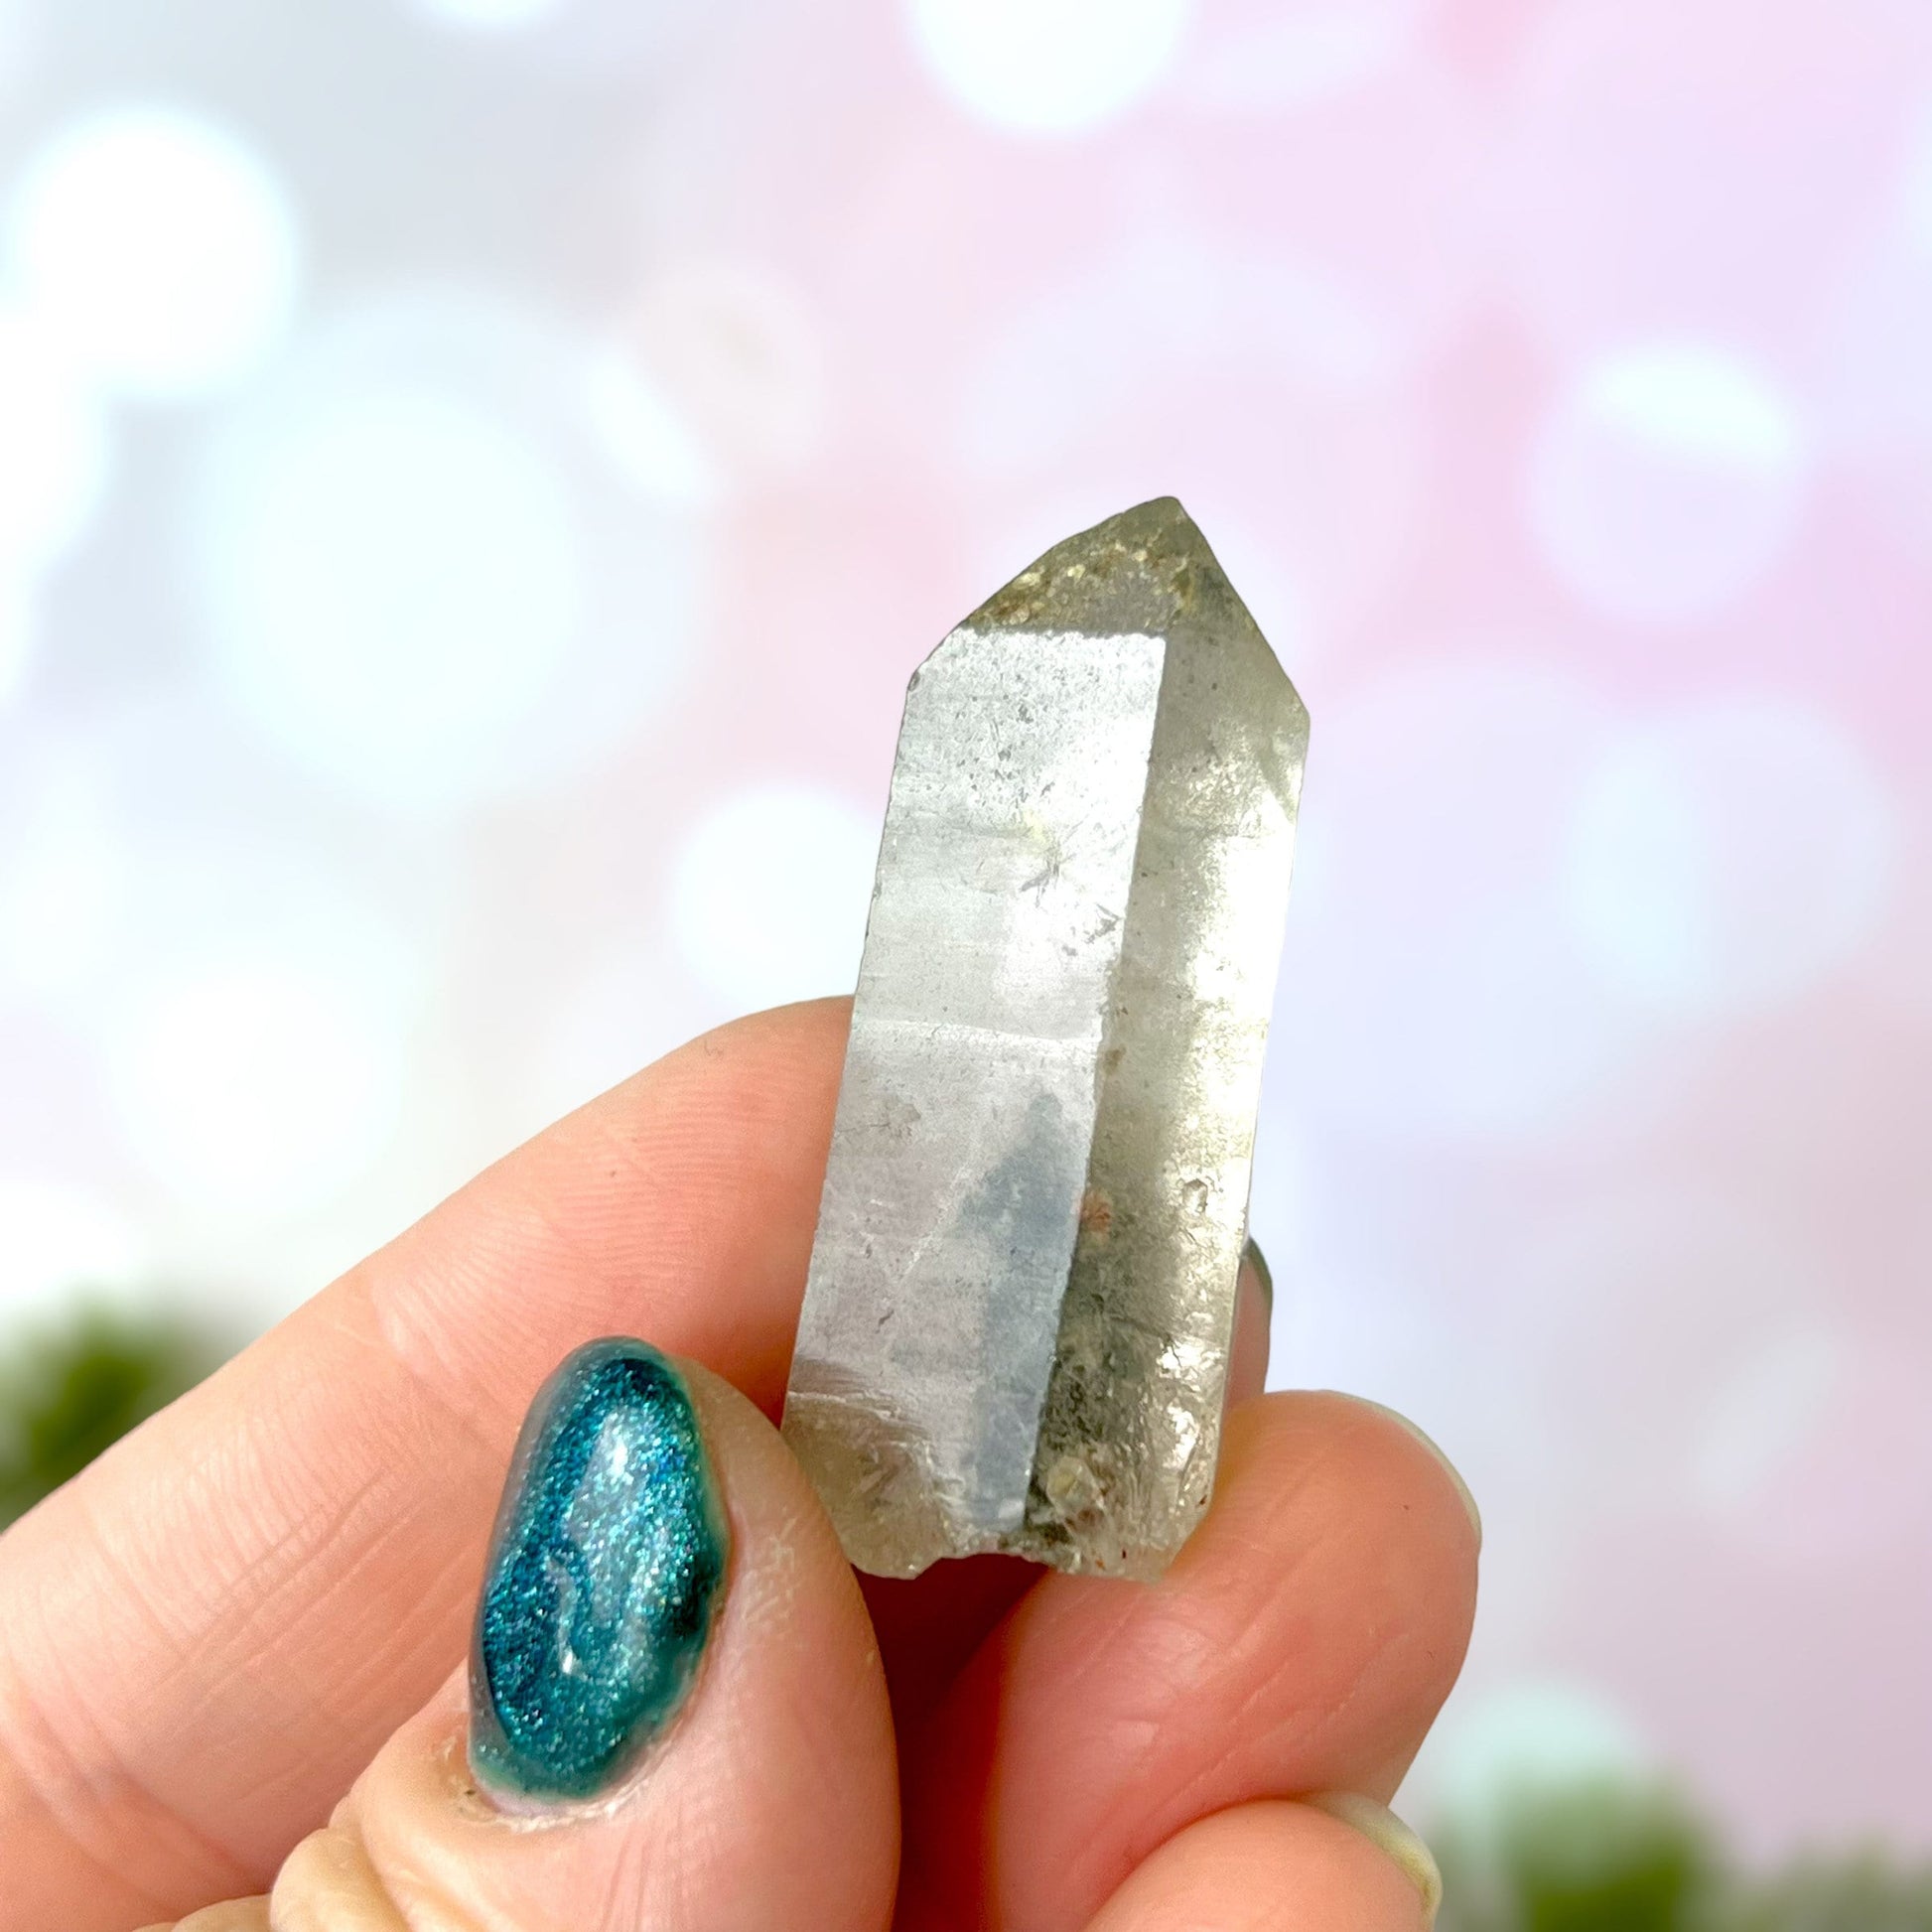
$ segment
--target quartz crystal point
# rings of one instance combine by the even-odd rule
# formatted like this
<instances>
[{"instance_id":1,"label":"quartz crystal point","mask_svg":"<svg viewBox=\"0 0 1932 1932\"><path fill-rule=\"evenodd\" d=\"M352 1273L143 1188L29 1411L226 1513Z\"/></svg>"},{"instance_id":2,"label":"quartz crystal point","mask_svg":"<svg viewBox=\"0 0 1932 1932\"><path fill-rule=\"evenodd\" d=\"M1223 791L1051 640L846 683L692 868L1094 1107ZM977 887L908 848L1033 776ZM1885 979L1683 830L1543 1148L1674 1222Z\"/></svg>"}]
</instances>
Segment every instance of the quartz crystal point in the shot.
<instances>
[{"instance_id":1,"label":"quartz crystal point","mask_svg":"<svg viewBox=\"0 0 1932 1932\"><path fill-rule=\"evenodd\" d=\"M1308 720L1304 706L1189 516L1170 497L1140 505L1055 547L962 622L915 672L907 692L827 1173L783 1424L858 1568L908 1577L940 1558L1009 1551L1071 1571L1158 1576L1205 1509L1216 1465L1265 1040L1283 934Z\"/></svg>"}]
</instances>

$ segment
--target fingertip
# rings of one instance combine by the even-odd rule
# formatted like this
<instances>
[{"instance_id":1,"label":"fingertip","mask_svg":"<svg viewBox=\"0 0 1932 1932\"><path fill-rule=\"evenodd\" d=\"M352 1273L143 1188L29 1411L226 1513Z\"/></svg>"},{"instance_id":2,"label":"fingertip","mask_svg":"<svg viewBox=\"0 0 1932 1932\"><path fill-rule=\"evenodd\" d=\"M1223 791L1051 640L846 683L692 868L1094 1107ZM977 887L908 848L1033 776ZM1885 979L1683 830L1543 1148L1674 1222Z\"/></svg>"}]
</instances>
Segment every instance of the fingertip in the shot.
<instances>
[{"instance_id":1,"label":"fingertip","mask_svg":"<svg viewBox=\"0 0 1932 1932\"><path fill-rule=\"evenodd\" d=\"M461 1672L378 1754L336 1823L359 1844L375 1880L408 1925L499 1925L529 1932L677 1922L682 1932L734 1932L745 1924L825 1923L882 1931L890 1917L897 1855L897 1785L891 1720L876 1646L853 1576L801 1471L763 1416L736 1390L694 1363L677 1362L730 1528L722 1593L684 1703L631 1751L610 1756L610 1784L594 1787L572 1776L548 1789L508 1789L471 1773L482 1719ZM528 1634L552 1659L590 1654L566 1608L540 1610L556 1627ZM601 1590L596 1549L546 1553L543 1560ZM581 1489L568 1506L595 1514L599 1498ZM659 1576L634 1574L635 1589L666 1587Z\"/></svg>"},{"instance_id":2,"label":"fingertip","mask_svg":"<svg viewBox=\"0 0 1932 1932\"><path fill-rule=\"evenodd\" d=\"M581 1335L639 1327L682 1353L704 1357L776 1410L782 1397L833 1117L849 1003L836 998L752 1017L662 1060L497 1164L85 1471L8 1535L5 1612L9 1635L0 1702L12 1708L34 1677L74 1688L0 1768L11 1852L0 1887L16 1914L101 1928L258 1885L425 1698L465 1641L480 1548L507 1449L538 1370ZM196 1742L212 1728L229 1746L211 1757ZM266 1613L287 1602L308 1606L294 1619Z\"/></svg>"},{"instance_id":3,"label":"fingertip","mask_svg":"<svg viewBox=\"0 0 1932 1932\"><path fill-rule=\"evenodd\" d=\"M1443 1883L1438 1863L1428 1844L1392 1810L1366 1795L1350 1792L1330 1792L1313 1795L1303 1802L1352 1829L1381 1851L1412 1884L1421 1903L1423 1927L1433 1928L1442 1901Z\"/></svg>"},{"instance_id":4,"label":"fingertip","mask_svg":"<svg viewBox=\"0 0 1932 1932\"><path fill-rule=\"evenodd\" d=\"M306 1838L292 1852L279 1872L264 1924L277 1932L409 1932L406 1924L355 1833L335 1824Z\"/></svg>"},{"instance_id":5,"label":"fingertip","mask_svg":"<svg viewBox=\"0 0 1932 1932\"><path fill-rule=\"evenodd\" d=\"M1261 1800L1228 1808L1189 1825L1147 1857L1088 1923L1086 1932L1274 1932L1283 1925L1319 1926L1326 1932L1428 1932L1434 1913L1412 1873L1367 1833L1312 1805L1284 1800Z\"/></svg>"},{"instance_id":6,"label":"fingertip","mask_svg":"<svg viewBox=\"0 0 1932 1932\"><path fill-rule=\"evenodd\" d=\"M845 1049L852 1005L851 995L820 998L765 1010L728 1021L686 1041L633 1076L631 1080L680 1080L693 1072L708 1085L741 1063L760 1081L775 1081L800 1068L821 1077L830 1061L834 1087Z\"/></svg>"},{"instance_id":7,"label":"fingertip","mask_svg":"<svg viewBox=\"0 0 1932 1932\"><path fill-rule=\"evenodd\" d=\"M1472 1621L1476 1568L1473 1529L1452 1486L1410 1433L1364 1406L1322 1393L1279 1392L1240 1404L1229 1414L1212 1504L1163 1580L1141 1587L1102 1579L1046 1577L1029 1592L933 1721L931 1764L907 1789L908 1873L923 1897L969 1899L985 1879L986 1842L952 1829L955 1765L980 1766L998 1796L990 1834L1002 1908L1018 1923L1081 1925L1145 1852L1210 1811L1329 1789L1391 1798L1458 1671Z\"/></svg>"},{"instance_id":8,"label":"fingertip","mask_svg":"<svg viewBox=\"0 0 1932 1932\"><path fill-rule=\"evenodd\" d=\"M1482 1544L1483 1530L1480 1510L1472 1491L1458 1469L1439 1444L1415 1422L1395 1409L1365 1397L1351 1395L1339 1398L1372 1413L1403 1432L1412 1441L1423 1449L1453 1491L1471 1529L1478 1553Z\"/></svg>"}]
</instances>

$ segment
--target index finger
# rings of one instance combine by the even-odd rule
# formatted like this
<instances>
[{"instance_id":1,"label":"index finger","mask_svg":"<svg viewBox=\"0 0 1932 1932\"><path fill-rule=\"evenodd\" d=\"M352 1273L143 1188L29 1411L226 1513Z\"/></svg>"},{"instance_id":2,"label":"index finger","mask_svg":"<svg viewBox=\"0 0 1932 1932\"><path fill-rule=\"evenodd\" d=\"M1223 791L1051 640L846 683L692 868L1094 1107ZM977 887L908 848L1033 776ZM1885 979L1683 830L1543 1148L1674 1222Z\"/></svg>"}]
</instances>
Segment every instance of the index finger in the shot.
<instances>
[{"instance_id":1,"label":"index finger","mask_svg":"<svg viewBox=\"0 0 1932 1932\"><path fill-rule=\"evenodd\" d=\"M291 1844L325 1817L388 1732L430 1695L464 1647L483 1540L509 1447L537 1382L574 1343L599 1333L637 1332L713 1368L771 1410L780 1400L829 1140L849 1004L840 999L760 1015L697 1039L517 1151L331 1288L16 1525L0 1543L0 1834L11 1883L0 1889L0 1929L125 1927L264 1886Z\"/></svg>"}]
</instances>

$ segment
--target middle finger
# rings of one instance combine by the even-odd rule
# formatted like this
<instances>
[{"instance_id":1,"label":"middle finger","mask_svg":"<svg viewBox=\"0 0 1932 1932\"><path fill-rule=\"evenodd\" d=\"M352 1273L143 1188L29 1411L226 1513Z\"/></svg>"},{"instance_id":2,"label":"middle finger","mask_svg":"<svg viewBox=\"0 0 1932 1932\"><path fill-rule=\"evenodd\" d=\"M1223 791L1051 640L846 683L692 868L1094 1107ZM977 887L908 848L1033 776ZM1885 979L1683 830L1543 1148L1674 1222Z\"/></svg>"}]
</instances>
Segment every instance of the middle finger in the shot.
<instances>
[{"instance_id":1,"label":"middle finger","mask_svg":"<svg viewBox=\"0 0 1932 1932\"><path fill-rule=\"evenodd\" d=\"M1340 1789L1388 1799L1459 1669L1473 1611L1478 1528L1460 1481L1419 1434L1377 1407L1330 1394L1283 1393L1242 1404L1230 1414L1213 1505L1166 1577L1154 1586L1054 1575L1039 1581L992 1634L916 1737L900 1739L905 1791L905 1859L899 1924L909 1932L954 1925L1073 1932L1153 1850L1198 1817L1248 1801Z\"/></svg>"}]
</instances>

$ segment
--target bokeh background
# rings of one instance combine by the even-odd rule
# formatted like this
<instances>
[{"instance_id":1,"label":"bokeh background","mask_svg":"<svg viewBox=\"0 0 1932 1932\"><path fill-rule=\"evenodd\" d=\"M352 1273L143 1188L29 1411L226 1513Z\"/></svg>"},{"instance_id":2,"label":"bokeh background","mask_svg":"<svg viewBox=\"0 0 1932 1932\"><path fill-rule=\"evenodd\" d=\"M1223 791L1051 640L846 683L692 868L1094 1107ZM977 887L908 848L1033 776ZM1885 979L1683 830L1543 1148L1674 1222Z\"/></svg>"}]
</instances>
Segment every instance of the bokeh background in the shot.
<instances>
[{"instance_id":1,"label":"bokeh background","mask_svg":"<svg viewBox=\"0 0 1932 1932\"><path fill-rule=\"evenodd\" d=\"M1932 13L1921 0L0 0L0 1324L93 1296L260 1327L514 1141L707 1023L852 982L903 680L952 621L1051 540L1145 495L1175 491L1196 514L1311 706L1315 740L1253 1208L1280 1287L1274 1377L1354 1388L1414 1414L1465 1468L1486 1512L1484 1606L1465 1681L1404 1803L1464 1814L1523 1768L1679 1774L1753 1858L1873 1832L1932 1849Z\"/></svg>"}]
</instances>

